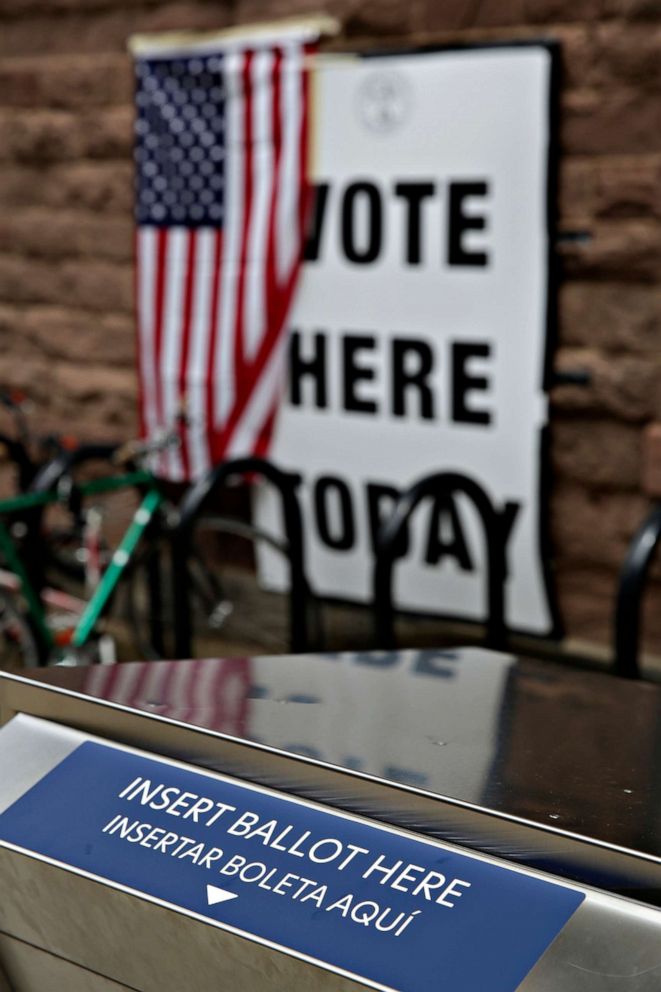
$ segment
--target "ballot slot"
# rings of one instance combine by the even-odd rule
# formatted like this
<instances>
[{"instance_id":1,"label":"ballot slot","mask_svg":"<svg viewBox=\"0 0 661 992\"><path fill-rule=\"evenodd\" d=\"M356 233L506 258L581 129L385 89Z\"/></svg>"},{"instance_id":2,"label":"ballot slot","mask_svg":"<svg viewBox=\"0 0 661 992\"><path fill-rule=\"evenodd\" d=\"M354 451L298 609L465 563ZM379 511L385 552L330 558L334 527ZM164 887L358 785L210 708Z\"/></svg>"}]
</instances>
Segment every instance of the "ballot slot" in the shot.
<instances>
[{"instance_id":1,"label":"ballot slot","mask_svg":"<svg viewBox=\"0 0 661 992\"><path fill-rule=\"evenodd\" d=\"M292 657L137 663L105 668L45 670L25 676L0 678L0 703L6 718L17 712L29 713L160 755L173 757L407 829L586 884L658 904L661 897L661 810L658 785L660 689L477 649L433 651L373 652Z\"/></svg>"},{"instance_id":2,"label":"ballot slot","mask_svg":"<svg viewBox=\"0 0 661 992\"><path fill-rule=\"evenodd\" d=\"M207 975L222 956L225 977L238 987L250 977L251 988L371 988L412 992L431 988L443 975L455 992L484 988L498 992L590 989L604 963L652 962L661 944L661 914L656 910L406 832L287 795L20 714L0 731L0 761L13 770L0 786L0 876L4 891L17 894L0 909L0 932L26 943L45 942L44 951L130 988L177 987L188 973L189 988L204 988L194 976ZM177 946L178 968L164 971L163 933ZM118 953L123 938L142 948L135 958Z\"/></svg>"},{"instance_id":3,"label":"ballot slot","mask_svg":"<svg viewBox=\"0 0 661 992\"><path fill-rule=\"evenodd\" d=\"M260 992L372 988L411 992L444 985L456 992L604 992L657 992L661 963L660 867L655 792L645 786L657 767L654 735L659 699L656 687L631 687L483 651L465 650L154 663L0 676L0 887L0 963L12 992L32 992L49 960L52 992L245 988ZM567 710L585 748L611 734L608 756L553 763L544 749L548 705L559 722ZM634 706L638 715L633 734L622 734L621 714ZM636 778L629 778L632 747L637 757ZM559 810L559 825L544 821Z\"/></svg>"}]
</instances>

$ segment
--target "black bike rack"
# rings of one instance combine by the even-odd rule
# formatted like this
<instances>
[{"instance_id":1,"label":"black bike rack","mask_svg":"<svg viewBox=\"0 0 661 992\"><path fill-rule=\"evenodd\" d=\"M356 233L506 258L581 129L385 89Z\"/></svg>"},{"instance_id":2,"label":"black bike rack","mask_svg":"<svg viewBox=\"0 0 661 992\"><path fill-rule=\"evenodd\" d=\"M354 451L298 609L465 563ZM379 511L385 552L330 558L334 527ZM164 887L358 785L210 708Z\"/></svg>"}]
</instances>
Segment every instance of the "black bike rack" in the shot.
<instances>
[{"instance_id":1,"label":"black bike rack","mask_svg":"<svg viewBox=\"0 0 661 992\"><path fill-rule=\"evenodd\" d=\"M297 477L279 469L267 460L257 457L247 457L224 461L215 466L186 492L179 511L179 520L171 535L172 545L175 645L175 656L181 658L192 657L192 633L187 565L190 553L195 520L230 477L260 475L272 484L279 494L282 504L290 574L289 614L290 626L290 645L293 652L304 652L310 648L307 614L308 587L304 568L302 519L296 490L298 483Z\"/></svg>"},{"instance_id":2,"label":"black bike rack","mask_svg":"<svg viewBox=\"0 0 661 992\"><path fill-rule=\"evenodd\" d=\"M451 472L439 472L422 478L399 496L391 515L379 531L376 542L376 557L373 576L373 604L375 633L378 647L388 649L395 648L393 597L393 570L396 559L401 556L400 548L406 524L419 503L427 497L453 499L460 493L471 500L479 514L484 528L487 552L487 591L488 613L486 628L486 643L492 648L503 648L506 640L506 627L504 617L504 585L507 573L506 555L505 551L508 529L503 512L496 508L480 485L467 476Z\"/></svg>"},{"instance_id":3,"label":"black bike rack","mask_svg":"<svg viewBox=\"0 0 661 992\"><path fill-rule=\"evenodd\" d=\"M644 521L630 543L620 574L616 601L615 626L614 668L616 674L629 679L640 679L639 654L641 622L641 609L651 563L661 540L661 504L657 504Z\"/></svg>"}]
</instances>

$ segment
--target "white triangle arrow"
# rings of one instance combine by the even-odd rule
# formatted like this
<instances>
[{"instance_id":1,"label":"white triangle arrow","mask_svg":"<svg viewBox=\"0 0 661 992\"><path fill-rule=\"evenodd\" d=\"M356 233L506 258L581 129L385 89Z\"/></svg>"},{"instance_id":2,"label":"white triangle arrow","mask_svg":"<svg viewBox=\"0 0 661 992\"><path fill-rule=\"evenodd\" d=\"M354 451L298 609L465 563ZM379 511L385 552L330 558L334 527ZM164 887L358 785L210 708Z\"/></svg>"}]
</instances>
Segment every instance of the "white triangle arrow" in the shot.
<instances>
[{"instance_id":1,"label":"white triangle arrow","mask_svg":"<svg viewBox=\"0 0 661 992\"><path fill-rule=\"evenodd\" d=\"M210 906L237 898L237 894L209 884L206 885L207 894L207 899Z\"/></svg>"}]
</instances>

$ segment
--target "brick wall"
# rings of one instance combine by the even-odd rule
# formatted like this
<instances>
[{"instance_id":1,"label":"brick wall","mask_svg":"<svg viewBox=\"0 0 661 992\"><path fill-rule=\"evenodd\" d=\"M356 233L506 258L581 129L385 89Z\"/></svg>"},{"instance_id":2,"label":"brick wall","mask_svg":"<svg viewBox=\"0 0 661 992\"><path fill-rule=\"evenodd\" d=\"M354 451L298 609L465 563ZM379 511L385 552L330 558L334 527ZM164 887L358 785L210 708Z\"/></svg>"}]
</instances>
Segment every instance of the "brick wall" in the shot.
<instances>
[{"instance_id":1,"label":"brick wall","mask_svg":"<svg viewBox=\"0 0 661 992\"><path fill-rule=\"evenodd\" d=\"M569 635L593 643L607 643L616 574L628 541L648 504L641 484L645 426L661 416L661 2L653 0L326 0L325 9L343 22L338 47L545 36L559 40L562 47L560 217L559 368L587 368L593 376L590 388L558 387L552 396L552 521L561 607ZM124 46L131 32L187 28L209 29L259 19L320 10L313 0L235 0L231 2L164 2L160 0L0 0L0 383L26 387L48 429L75 429L90 436L125 436L135 432L131 255L131 65ZM647 646L661 652L661 611L649 611Z\"/></svg>"}]
</instances>

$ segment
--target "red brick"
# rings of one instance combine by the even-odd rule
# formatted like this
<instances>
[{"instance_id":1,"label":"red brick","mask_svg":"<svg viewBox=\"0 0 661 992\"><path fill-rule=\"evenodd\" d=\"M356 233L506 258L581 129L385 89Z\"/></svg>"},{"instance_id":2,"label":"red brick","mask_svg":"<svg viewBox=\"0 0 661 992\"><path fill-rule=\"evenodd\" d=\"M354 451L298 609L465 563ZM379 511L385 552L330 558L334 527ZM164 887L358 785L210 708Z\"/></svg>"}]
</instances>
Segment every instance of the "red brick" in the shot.
<instances>
[{"instance_id":1,"label":"red brick","mask_svg":"<svg viewBox=\"0 0 661 992\"><path fill-rule=\"evenodd\" d=\"M642 467L642 489L648 496L657 500L661 500L661 423L656 422L648 425L644 433Z\"/></svg>"},{"instance_id":2,"label":"red brick","mask_svg":"<svg viewBox=\"0 0 661 992\"><path fill-rule=\"evenodd\" d=\"M6 20L0 33L0 56L29 55L43 55L55 53L125 52L129 35L138 32L159 32L173 30L220 30L233 22L230 5L199 1L146 4L137 1L117 5L119 9L106 9L87 13L80 2L72 5L71 11L53 11L31 17Z\"/></svg>"},{"instance_id":3,"label":"red brick","mask_svg":"<svg viewBox=\"0 0 661 992\"><path fill-rule=\"evenodd\" d=\"M635 491L640 487L642 433L640 428L610 420L586 418L561 419L557 417L553 420L551 436L552 440L551 452L553 468L558 477L578 483L589 489Z\"/></svg>"},{"instance_id":4,"label":"red brick","mask_svg":"<svg viewBox=\"0 0 661 992\"><path fill-rule=\"evenodd\" d=\"M133 369L111 368L105 365L87 365L81 369L69 363L63 363L52 366L52 380L55 388L62 391L75 403L98 400L106 395L116 397L124 402L134 400L136 393L136 374Z\"/></svg>"},{"instance_id":5,"label":"red brick","mask_svg":"<svg viewBox=\"0 0 661 992\"><path fill-rule=\"evenodd\" d=\"M111 104L129 104L133 96L133 78L132 63L128 54L106 55L93 55L5 58L0 69L0 105L27 108L33 107L69 110Z\"/></svg>"},{"instance_id":6,"label":"red brick","mask_svg":"<svg viewBox=\"0 0 661 992\"><path fill-rule=\"evenodd\" d=\"M85 158L110 158L125 157L131 154L133 111L129 106L102 110L94 114L77 115L62 111L31 111L27 112L9 111L0 112L0 160L34 164L48 163Z\"/></svg>"},{"instance_id":7,"label":"red brick","mask_svg":"<svg viewBox=\"0 0 661 992\"><path fill-rule=\"evenodd\" d=\"M659 5L658 0L603 0L603 12L605 16L625 18L632 20L640 19L645 20L659 20Z\"/></svg>"},{"instance_id":8,"label":"red brick","mask_svg":"<svg viewBox=\"0 0 661 992\"><path fill-rule=\"evenodd\" d=\"M610 647L612 645L614 606L617 583L617 578L612 569L586 568L577 568L573 564L556 569L559 608L567 637L580 641L580 647L595 643Z\"/></svg>"},{"instance_id":9,"label":"red brick","mask_svg":"<svg viewBox=\"0 0 661 992\"><path fill-rule=\"evenodd\" d=\"M133 225L130 217L109 215L101 217L90 212L53 210L38 208L8 213L0 218L0 253L10 252L41 257L62 258L69 256L81 256L128 262L132 261Z\"/></svg>"},{"instance_id":10,"label":"red brick","mask_svg":"<svg viewBox=\"0 0 661 992\"><path fill-rule=\"evenodd\" d=\"M596 81L603 86L612 86L618 84L633 86L640 90L649 90L657 94L661 81L661 28L644 24L624 25L620 22L612 22L598 26L595 37L596 65Z\"/></svg>"},{"instance_id":11,"label":"red brick","mask_svg":"<svg viewBox=\"0 0 661 992\"><path fill-rule=\"evenodd\" d=\"M78 365L90 361L112 365L134 367L136 355L136 334L133 316L126 314L90 312L72 309L66 306L39 305L26 307L0 305L0 341L6 355L17 355L20 347L22 355L43 356L48 360L69 361Z\"/></svg>"},{"instance_id":12,"label":"red brick","mask_svg":"<svg viewBox=\"0 0 661 992\"><path fill-rule=\"evenodd\" d=\"M575 484L561 483L553 486L551 506L552 535L554 554L561 567L570 562L578 567L597 566L619 570L631 539L648 510L649 504L645 498L635 493L605 493L586 490Z\"/></svg>"},{"instance_id":13,"label":"red brick","mask_svg":"<svg viewBox=\"0 0 661 992\"><path fill-rule=\"evenodd\" d=\"M132 153L133 145L133 131L134 111L132 107L119 107L103 111L95 115L84 115L80 120L84 138L85 155L91 158L112 158L128 156Z\"/></svg>"},{"instance_id":14,"label":"red brick","mask_svg":"<svg viewBox=\"0 0 661 992\"><path fill-rule=\"evenodd\" d=\"M661 155L657 154L641 155L587 156L564 158L561 163L559 181L560 223L562 228L574 229L589 228L593 219L606 220L649 218L661 219Z\"/></svg>"},{"instance_id":15,"label":"red brick","mask_svg":"<svg viewBox=\"0 0 661 992\"><path fill-rule=\"evenodd\" d=\"M582 278L590 277L595 275L634 281L657 281L661 267L661 223L651 220L626 220L614 222L600 222L590 226L590 241L561 242L559 249L565 275Z\"/></svg>"},{"instance_id":16,"label":"red brick","mask_svg":"<svg viewBox=\"0 0 661 992\"><path fill-rule=\"evenodd\" d=\"M560 332L561 340L568 345L592 347L657 355L659 348L659 327L661 323L661 287L627 284L615 281L604 283L572 282L563 285L560 290L559 303Z\"/></svg>"},{"instance_id":17,"label":"red brick","mask_svg":"<svg viewBox=\"0 0 661 992\"><path fill-rule=\"evenodd\" d=\"M573 21L588 21L597 19L601 12L601 0L525 0L525 13L526 19L538 24Z\"/></svg>"},{"instance_id":18,"label":"red brick","mask_svg":"<svg viewBox=\"0 0 661 992\"><path fill-rule=\"evenodd\" d=\"M49 163L18 168L12 165L0 167L0 207L8 208L33 207L70 208L94 210L97 214L109 211L129 217L132 211L133 197L133 165L131 161L115 160L110 162L104 161L72 161L61 164Z\"/></svg>"},{"instance_id":19,"label":"red brick","mask_svg":"<svg viewBox=\"0 0 661 992\"><path fill-rule=\"evenodd\" d=\"M133 313L133 284L132 267L128 265L122 266L100 261L83 264L77 261L57 264L34 259L22 259L17 256L5 255L0 257L0 297L7 302L32 304L37 303L59 304L99 311Z\"/></svg>"},{"instance_id":20,"label":"red brick","mask_svg":"<svg viewBox=\"0 0 661 992\"><path fill-rule=\"evenodd\" d=\"M561 79L563 91L590 87L600 79L597 62L597 52L594 31L589 24L578 24L552 26L551 36L560 45L561 73ZM535 33L539 34L538 27Z\"/></svg>"},{"instance_id":21,"label":"red brick","mask_svg":"<svg viewBox=\"0 0 661 992\"><path fill-rule=\"evenodd\" d=\"M593 644L603 644L608 650L608 660L613 658L613 628L615 604L618 584L617 572L611 569L587 568L577 568L572 564L557 570L560 610L568 638L573 639L579 650L588 648ZM661 611L657 608L661 594L661 583L652 580L648 587L643 605L642 650L657 656L661 642Z\"/></svg>"},{"instance_id":22,"label":"red brick","mask_svg":"<svg viewBox=\"0 0 661 992\"><path fill-rule=\"evenodd\" d=\"M595 210L597 172L596 159L590 157L576 158L565 157L560 163L559 178L559 207L560 219L559 223L561 231L566 229L577 230L587 228L591 225Z\"/></svg>"},{"instance_id":23,"label":"red brick","mask_svg":"<svg viewBox=\"0 0 661 992\"><path fill-rule=\"evenodd\" d=\"M133 313L133 273L131 265L119 265L97 261L83 265L77 262L64 263L60 268L62 296L58 299L74 306L78 306L94 310Z\"/></svg>"},{"instance_id":24,"label":"red brick","mask_svg":"<svg viewBox=\"0 0 661 992\"><path fill-rule=\"evenodd\" d=\"M588 386L571 385L556 387L550 395L554 409L582 413L613 415L621 420L634 422L648 419L655 414L658 407L658 397L661 392L661 351L654 361L647 357L620 355L609 355L590 349L563 349L557 355L555 367L560 370L585 370L591 378Z\"/></svg>"},{"instance_id":25,"label":"red brick","mask_svg":"<svg viewBox=\"0 0 661 992\"><path fill-rule=\"evenodd\" d=\"M113 7L125 8L130 0L2 0L0 7L0 15L7 18L30 18L40 14L59 14L68 12L79 13L83 10L87 13L102 13ZM163 0L139 0L140 6L155 5L161 4Z\"/></svg>"},{"instance_id":26,"label":"red brick","mask_svg":"<svg viewBox=\"0 0 661 992\"><path fill-rule=\"evenodd\" d=\"M594 193L594 210L597 217L607 219L641 217L652 217L661 218L661 155L649 155L647 156L626 156L595 160Z\"/></svg>"},{"instance_id":27,"label":"red brick","mask_svg":"<svg viewBox=\"0 0 661 992\"><path fill-rule=\"evenodd\" d=\"M33 111L26 113L0 111L0 158L6 161L47 161L78 158L84 154L84 143L83 136L74 116L64 112Z\"/></svg>"},{"instance_id":28,"label":"red brick","mask_svg":"<svg viewBox=\"0 0 661 992\"><path fill-rule=\"evenodd\" d=\"M562 103L560 138L564 154L629 154L661 151L661 102L656 93L640 92L634 88L619 88L612 91L578 90L565 93Z\"/></svg>"},{"instance_id":29,"label":"red brick","mask_svg":"<svg viewBox=\"0 0 661 992\"><path fill-rule=\"evenodd\" d=\"M525 24L524 0L486 0L480 3L462 3L454 0L450 2L436 3L429 0L421 4L417 19L417 30L427 32L451 31L455 32L475 29L479 31L506 26L521 26Z\"/></svg>"},{"instance_id":30,"label":"red brick","mask_svg":"<svg viewBox=\"0 0 661 992\"><path fill-rule=\"evenodd\" d=\"M415 0L404 5L398 0L363 0L349 4L343 14L343 35L349 38L369 36L374 38L399 36L401 38L411 34L416 28L419 3Z\"/></svg>"}]
</instances>

